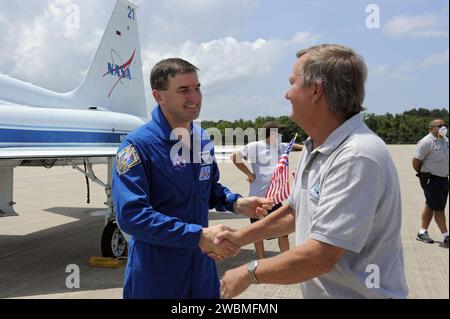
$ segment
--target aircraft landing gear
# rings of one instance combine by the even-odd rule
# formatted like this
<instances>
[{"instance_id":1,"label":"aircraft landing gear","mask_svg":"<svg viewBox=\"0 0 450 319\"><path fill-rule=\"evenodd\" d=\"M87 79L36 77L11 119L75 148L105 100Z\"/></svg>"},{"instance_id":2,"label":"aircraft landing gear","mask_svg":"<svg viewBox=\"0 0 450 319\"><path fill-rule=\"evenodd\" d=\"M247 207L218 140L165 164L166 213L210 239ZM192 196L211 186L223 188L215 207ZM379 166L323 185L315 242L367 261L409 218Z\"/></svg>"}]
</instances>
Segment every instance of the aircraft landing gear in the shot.
<instances>
[{"instance_id":1,"label":"aircraft landing gear","mask_svg":"<svg viewBox=\"0 0 450 319\"><path fill-rule=\"evenodd\" d=\"M116 221L109 221L105 227L102 234L101 243L101 252L103 257L113 257L115 258L125 256L127 255L127 242L125 238L117 225Z\"/></svg>"},{"instance_id":2,"label":"aircraft landing gear","mask_svg":"<svg viewBox=\"0 0 450 319\"><path fill-rule=\"evenodd\" d=\"M105 203L108 208L108 211L105 217L105 226L102 234L101 243L101 252L103 257L112 257L116 258L124 256L127 256L127 242L132 238L127 234L122 232L118 226L116 219L111 189L112 181L112 173L114 158L109 156L107 160L108 166L108 175L106 184L99 180L94 173L92 166L88 159L85 159L87 171L80 169L77 165L73 164L73 168L77 170L94 182L104 187L107 198Z\"/></svg>"},{"instance_id":3,"label":"aircraft landing gear","mask_svg":"<svg viewBox=\"0 0 450 319\"><path fill-rule=\"evenodd\" d=\"M116 219L113 202L111 189L112 181L113 158L108 158L108 178L107 185L105 185L105 191L107 198L106 204L108 208L108 212L105 218L105 227L102 234L101 245L101 251L103 257L112 257L116 258L124 256L127 256L127 251L128 247L127 243L130 239L130 236L122 232L118 226Z\"/></svg>"}]
</instances>

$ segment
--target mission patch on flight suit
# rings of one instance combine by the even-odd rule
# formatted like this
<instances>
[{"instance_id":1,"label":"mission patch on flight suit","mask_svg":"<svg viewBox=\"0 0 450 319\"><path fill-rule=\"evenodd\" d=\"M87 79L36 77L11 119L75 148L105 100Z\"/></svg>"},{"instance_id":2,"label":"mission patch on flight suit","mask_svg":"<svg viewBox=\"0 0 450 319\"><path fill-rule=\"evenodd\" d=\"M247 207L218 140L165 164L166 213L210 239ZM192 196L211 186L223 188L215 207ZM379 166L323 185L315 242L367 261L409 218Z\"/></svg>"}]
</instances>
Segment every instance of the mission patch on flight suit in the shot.
<instances>
[{"instance_id":1,"label":"mission patch on flight suit","mask_svg":"<svg viewBox=\"0 0 450 319\"><path fill-rule=\"evenodd\" d=\"M134 146L131 144L126 147L116 155L117 168L117 172L119 176L127 172L134 166L140 163L141 161L137 152Z\"/></svg>"}]
</instances>

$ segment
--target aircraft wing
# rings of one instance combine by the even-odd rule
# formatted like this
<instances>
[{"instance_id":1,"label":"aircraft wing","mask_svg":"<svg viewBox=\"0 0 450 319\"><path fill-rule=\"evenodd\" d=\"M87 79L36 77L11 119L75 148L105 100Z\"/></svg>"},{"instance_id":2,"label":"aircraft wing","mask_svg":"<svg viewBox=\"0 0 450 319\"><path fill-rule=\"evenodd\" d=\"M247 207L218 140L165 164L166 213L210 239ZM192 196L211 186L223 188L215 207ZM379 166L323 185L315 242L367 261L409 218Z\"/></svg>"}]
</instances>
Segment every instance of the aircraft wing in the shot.
<instances>
[{"instance_id":1,"label":"aircraft wing","mask_svg":"<svg viewBox=\"0 0 450 319\"><path fill-rule=\"evenodd\" d=\"M66 147L12 147L0 148L0 159L41 159L64 158L97 157L112 157L116 155L118 146L101 146L95 147L91 146L79 147L74 146L70 147L64 146ZM234 150L233 147L221 147L215 148L216 158L219 160L228 160L231 154Z\"/></svg>"},{"instance_id":2,"label":"aircraft wing","mask_svg":"<svg viewBox=\"0 0 450 319\"><path fill-rule=\"evenodd\" d=\"M44 159L67 158L94 157L112 157L116 155L118 146L107 146L103 147L41 147L29 147L7 148L0 148L0 159Z\"/></svg>"}]
</instances>

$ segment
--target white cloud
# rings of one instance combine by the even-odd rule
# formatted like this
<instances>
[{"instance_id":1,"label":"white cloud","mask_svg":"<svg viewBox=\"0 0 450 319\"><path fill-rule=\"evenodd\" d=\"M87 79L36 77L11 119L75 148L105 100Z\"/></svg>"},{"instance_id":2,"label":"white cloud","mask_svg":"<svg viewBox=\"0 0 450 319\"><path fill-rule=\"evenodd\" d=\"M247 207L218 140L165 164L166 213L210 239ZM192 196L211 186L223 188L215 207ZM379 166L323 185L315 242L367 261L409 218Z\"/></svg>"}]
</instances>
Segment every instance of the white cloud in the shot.
<instances>
[{"instance_id":1,"label":"white cloud","mask_svg":"<svg viewBox=\"0 0 450 319\"><path fill-rule=\"evenodd\" d=\"M246 31L247 25L247 17L257 5L260 0L213 0L154 0L150 1L139 1L138 21L142 21L145 16L146 33L141 33L147 42L178 44L189 39L196 42L210 41L222 37L231 36L236 37Z\"/></svg>"},{"instance_id":2,"label":"white cloud","mask_svg":"<svg viewBox=\"0 0 450 319\"><path fill-rule=\"evenodd\" d=\"M383 32L389 36L398 37L404 36L415 37L444 37L448 36L448 7L444 13L440 12L430 13L415 16L407 15L398 15L389 20L383 27Z\"/></svg>"},{"instance_id":3,"label":"white cloud","mask_svg":"<svg viewBox=\"0 0 450 319\"><path fill-rule=\"evenodd\" d=\"M253 41L239 41L231 36L206 42L199 42L187 41L178 47L160 46L155 46L151 45L143 50L144 69L148 75L151 68L155 63L164 58L178 56L190 61L201 69L202 82L205 82L204 87L208 89L236 79L248 77L254 78L267 73L271 71L272 66L279 61L280 57L287 52L292 53L293 47L304 46L317 42L320 37L319 35L304 32L295 34L291 39L257 39Z\"/></svg>"},{"instance_id":4,"label":"white cloud","mask_svg":"<svg viewBox=\"0 0 450 319\"><path fill-rule=\"evenodd\" d=\"M274 116L289 115L291 109L288 101L284 99L284 92L281 90L275 93L267 94L264 92L255 90L255 92L241 92L233 91L232 95L226 93L226 92L209 97L210 96L205 96L201 113L201 119L213 120L228 119L254 119L259 116Z\"/></svg>"},{"instance_id":5,"label":"white cloud","mask_svg":"<svg viewBox=\"0 0 450 319\"><path fill-rule=\"evenodd\" d=\"M183 44L180 50L180 56L185 56L203 69L203 82L205 82L205 88L217 85L220 83L231 81L239 78L251 76L251 77L260 75L270 71L271 62L279 53L280 47L264 39L258 39L252 42L244 41L240 42L232 37L227 37L200 44L189 41Z\"/></svg>"},{"instance_id":6,"label":"white cloud","mask_svg":"<svg viewBox=\"0 0 450 319\"><path fill-rule=\"evenodd\" d=\"M50 0L40 1L25 0L18 2L0 2L0 25L2 32L0 39L0 72L58 91L67 91L74 88L82 79L96 50L114 2L110 0L95 1L85 0ZM144 70L149 70L152 64L163 57L184 54L191 58L198 55L200 62L209 62L206 45L212 46L211 51L217 50L222 40L240 33L239 29L244 29L245 17L260 0L237 0L230 2L226 0L177 0L167 1L163 0L145 1L138 0L138 19L140 30L140 37L142 41ZM80 28L69 28L67 22L73 6L78 7L80 14ZM264 43L255 42L253 46L264 46ZM2 12L12 12L7 17ZM147 46L155 50L144 50ZM216 38L222 34L224 39Z\"/></svg>"},{"instance_id":7,"label":"white cloud","mask_svg":"<svg viewBox=\"0 0 450 319\"><path fill-rule=\"evenodd\" d=\"M388 75L389 73L389 65L385 64L381 64L383 65L378 65L371 68L369 69L373 72L380 75Z\"/></svg>"},{"instance_id":8,"label":"white cloud","mask_svg":"<svg viewBox=\"0 0 450 319\"><path fill-rule=\"evenodd\" d=\"M444 52L440 52L432 54L420 63L419 66L423 68L439 65L449 64L449 48Z\"/></svg>"},{"instance_id":9,"label":"white cloud","mask_svg":"<svg viewBox=\"0 0 450 319\"><path fill-rule=\"evenodd\" d=\"M9 49L0 51L1 60L8 56L12 56L8 64L0 65L2 73L6 73L16 77L56 91L67 91L76 87L82 79L91 60L103 32L91 17L95 11L104 12L97 6L104 7L101 3L92 4L87 0L48 0L50 1L28 3L28 12L24 6L24 14L28 18L19 18L13 15L8 17L7 23L2 23L2 33L6 34L7 39L2 47ZM81 25L73 24L74 9L79 10ZM8 12L15 13L15 3L8 3L10 6ZM95 13L98 19L106 14Z\"/></svg>"},{"instance_id":10,"label":"white cloud","mask_svg":"<svg viewBox=\"0 0 450 319\"><path fill-rule=\"evenodd\" d=\"M248 110L267 110L274 102L270 92L272 75L287 58L294 59L295 52L301 47L318 42L319 36L306 32L298 32L287 38L248 37L246 26L246 17L260 0L238 0L234 1L222 0L211 1L203 0L175 0L171 1L155 0L151 2L145 1L136 1L139 7L138 18L141 40L143 67L147 100L151 106L154 102L150 92L148 76L154 64L164 58L178 56L193 62L200 68L200 76L206 101L213 101L217 108L211 114L208 108L201 114L211 117L224 115L216 110L223 110L239 101L248 106ZM2 30L0 57L0 72L9 74L16 77L56 91L67 91L76 87L82 80L98 45L113 6L110 0L95 1L83 0L49 0L37 2L28 0L21 2L7 2L1 3L0 25ZM78 6L80 14L80 28L67 28L67 20L74 5ZM275 100L282 99L282 92L276 89ZM17 16L9 15L4 17L3 12L17 12ZM21 9L21 14L16 10L18 5ZM248 111L252 116L254 111Z\"/></svg>"},{"instance_id":11,"label":"white cloud","mask_svg":"<svg viewBox=\"0 0 450 319\"><path fill-rule=\"evenodd\" d=\"M149 94L148 73L155 62L170 56L180 56L193 62L200 67L200 79L204 87L205 105L214 101L215 109L205 107L202 117L232 118L244 111L243 117L251 117L276 110L286 111L283 96L296 51L319 40L319 36L300 30L327 30L326 41L348 43L348 33L338 24L330 26L328 11L315 10L319 6L330 6L329 2L305 0L300 7L297 0L290 0L282 4L273 1L251 0L131 0L138 5L137 17L142 50L146 93ZM58 91L70 90L80 83L89 66L116 0L20 0L0 0L0 72ZM378 46L383 48L383 52L371 49L369 53L385 57L383 53L396 51L375 72L384 76L402 78L419 77L418 73L430 67L430 72L446 73L437 66L448 64L448 49L437 42L430 43L430 54L420 56L417 51L411 53L408 39L399 39L401 47ZM438 13L440 7L428 5L428 13L419 6L411 4L402 6L420 14L406 14L395 17L384 26L384 32L392 36L401 37L448 36L448 6ZM80 29L67 29L68 8L76 4L80 10ZM350 42L359 47L373 48L368 40L355 34ZM335 18L344 19L351 8L345 5L336 7ZM395 58L400 57L411 60L401 65L395 65ZM285 21L269 18L275 13ZM154 104L151 97L149 104Z\"/></svg>"},{"instance_id":12,"label":"white cloud","mask_svg":"<svg viewBox=\"0 0 450 319\"><path fill-rule=\"evenodd\" d=\"M172 0L170 1L154 2L153 6L158 7L159 10L163 5L163 10L173 10L175 15L177 11L178 12L183 15L190 14L200 15L207 14L222 14L225 12L229 12L249 8L257 4L260 0L235 0L231 1L227 0L213 0L215 1L207 0Z\"/></svg>"},{"instance_id":13,"label":"white cloud","mask_svg":"<svg viewBox=\"0 0 450 319\"><path fill-rule=\"evenodd\" d=\"M239 114L244 118L251 118L273 113L274 106L283 103L283 94L282 89L273 91L273 85L270 77L278 66L288 57L294 61L296 51L299 47L303 47L314 44L320 39L320 35L306 32L299 32L287 39L276 38L266 39L259 38L252 41L240 41L230 36L206 42L187 41L177 47L169 44L150 45L143 49L144 77L147 78L153 65L162 59L170 57L181 57L191 62L200 68L199 75L204 95L205 106L202 111L201 117L205 119L215 119L235 117ZM154 102L147 79L145 83L147 101L153 106ZM287 109L283 107L277 107L277 115L285 114Z\"/></svg>"},{"instance_id":14,"label":"white cloud","mask_svg":"<svg viewBox=\"0 0 450 319\"><path fill-rule=\"evenodd\" d=\"M407 80L407 81L415 79L418 75L417 72L424 69L442 65L449 65L449 47L447 50L443 52L439 52L431 54L426 58L420 61L416 60L409 60L403 61L400 65L396 66L392 66L385 64L374 66L371 69L374 73L383 76L391 77L400 80Z\"/></svg>"},{"instance_id":15,"label":"white cloud","mask_svg":"<svg viewBox=\"0 0 450 319\"><path fill-rule=\"evenodd\" d=\"M309 6L321 9L325 8L329 8L330 6L329 0L302 0L301 2L303 6Z\"/></svg>"},{"instance_id":16,"label":"white cloud","mask_svg":"<svg viewBox=\"0 0 450 319\"><path fill-rule=\"evenodd\" d=\"M408 60L401 63L398 67L393 70L392 75L393 78L401 80L411 80L415 77L411 74L416 70L417 66L417 64L413 62L415 61Z\"/></svg>"},{"instance_id":17,"label":"white cloud","mask_svg":"<svg viewBox=\"0 0 450 319\"><path fill-rule=\"evenodd\" d=\"M0 72L9 74L11 70L10 67L14 62L15 58L11 53L10 49L13 43L15 42L14 37L14 28L8 18L4 15L2 10L0 10L0 28L1 32L0 41L0 49L8 48L8 52L3 53L3 50L0 50Z\"/></svg>"},{"instance_id":18,"label":"white cloud","mask_svg":"<svg viewBox=\"0 0 450 319\"><path fill-rule=\"evenodd\" d=\"M0 13L0 26L5 25L5 26L9 26L9 23L7 19L3 16L1 12Z\"/></svg>"}]
</instances>

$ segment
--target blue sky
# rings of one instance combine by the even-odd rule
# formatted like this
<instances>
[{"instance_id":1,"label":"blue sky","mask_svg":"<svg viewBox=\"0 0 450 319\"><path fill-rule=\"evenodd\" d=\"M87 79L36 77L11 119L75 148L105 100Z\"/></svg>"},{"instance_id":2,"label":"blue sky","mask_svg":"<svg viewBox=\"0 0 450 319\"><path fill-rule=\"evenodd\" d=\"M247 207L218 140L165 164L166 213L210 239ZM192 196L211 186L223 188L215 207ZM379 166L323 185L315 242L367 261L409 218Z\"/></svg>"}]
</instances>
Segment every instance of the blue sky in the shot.
<instances>
[{"instance_id":1,"label":"blue sky","mask_svg":"<svg viewBox=\"0 0 450 319\"><path fill-rule=\"evenodd\" d=\"M169 0L135 0L139 7L137 14L139 26L148 106L155 104L149 93L148 77L151 67L160 59L172 56L181 56L199 66L204 98L201 119L252 119L257 116L274 115L290 115L290 104L284 98L295 53L300 49L317 43L337 43L352 47L364 57L369 69L365 105L369 112L380 114L388 112L400 113L413 107L440 108L449 106L449 36L449 1L439 0L395 0L373 1L351 0ZM70 91L81 81L93 56L114 5L115 0L24 0L20 1L2 0L0 4L0 72L58 91ZM64 30L64 23L67 16L67 8L74 5L80 10L80 26L74 30ZM375 11L365 12L369 4L379 12L379 28L368 28L365 23L369 15L374 17Z\"/></svg>"}]
</instances>

